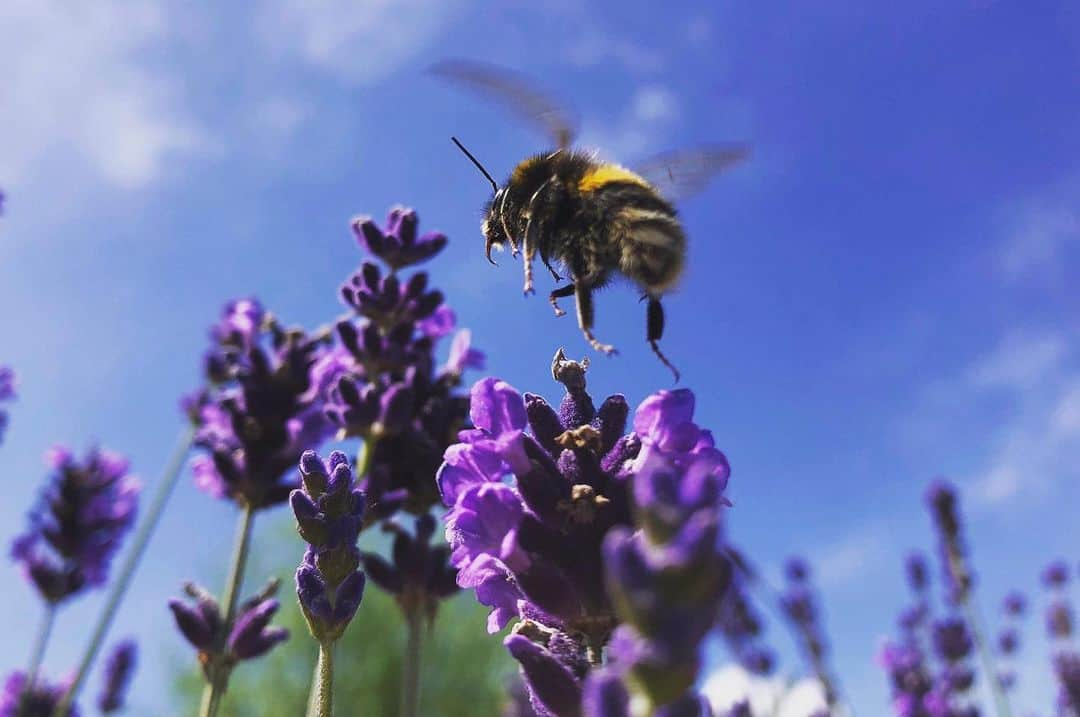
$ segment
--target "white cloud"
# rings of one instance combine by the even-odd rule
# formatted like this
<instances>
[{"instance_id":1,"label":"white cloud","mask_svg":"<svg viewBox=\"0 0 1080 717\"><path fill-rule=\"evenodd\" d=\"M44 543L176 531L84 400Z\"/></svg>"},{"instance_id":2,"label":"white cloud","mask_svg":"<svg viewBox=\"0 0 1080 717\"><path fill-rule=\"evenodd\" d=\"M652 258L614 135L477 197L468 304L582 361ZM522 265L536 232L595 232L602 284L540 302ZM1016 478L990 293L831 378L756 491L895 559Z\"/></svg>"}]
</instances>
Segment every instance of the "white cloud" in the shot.
<instances>
[{"instance_id":1,"label":"white cloud","mask_svg":"<svg viewBox=\"0 0 1080 717\"><path fill-rule=\"evenodd\" d=\"M461 5L461 0L287 0L283 2L265 2L261 8L259 24L266 42L286 56L296 56L308 64L331 73L350 83L370 82L386 75L424 49Z\"/></svg>"},{"instance_id":2,"label":"white cloud","mask_svg":"<svg viewBox=\"0 0 1080 717\"><path fill-rule=\"evenodd\" d=\"M752 713L758 717L809 717L814 711L825 708L824 692L817 680L807 679L792 682L781 677L760 677L752 675L738 665L727 665L719 668L708 677L702 687L702 691L717 714L723 715L735 704L744 700L749 700Z\"/></svg>"},{"instance_id":3,"label":"white cloud","mask_svg":"<svg viewBox=\"0 0 1080 717\"><path fill-rule=\"evenodd\" d=\"M1014 334L1006 337L1002 343L987 355L977 360L968 371L968 378L976 387L993 387L1020 390L1028 389L1041 382L1056 376L1068 351L1068 343L1065 335L1043 334Z\"/></svg>"},{"instance_id":4,"label":"white cloud","mask_svg":"<svg viewBox=\"0 0 1080 717\"><path fill-rule=\"evenodd\" d=\"M587 128L581 144L600 148L605 156L618 161L624 162L631 158L658 152L666 147L663 139L672 129L680 117L680 103L676 94L663 86L648 84L636 88L625 112L608 126Z\"/></svg>"},{"instance_id":5,"label":"white cloud","mask_svg":"<svg viewBox=\"0 0 1080 717\"><path fill-rule=\"evenodd\" d=\"M841 541L827 546L811 556L817 582L821 588L830 588L846 583L854 578L865 575L865 568L886 553L886 542L881 531L875 528L861 530Z\"/></svg>"},{"instance_id":6,"label":"white cloud","mask_svg":"<svg viewBox=\"0 0 1080 717\"><path fill-rule=\"evenodd\" d=\"M1022 203L1006 214L1005 223L1009 228L1004 239L999 246L997 259L1000 270L1008 280L1021 280L1035 275L1044 281L1050 278L1061 280L1070 274L1064 266L1070 261L1068 255L1071 249L1080 245L1080 182L1074 178L1064 182L1059 186L1039 197Z\"/></svg>"},{"instance_id":7,"label":"white cloud","mask_svg":"<svg viewBox=\"0 0 1080 717\"><path fill-rule=\"evenodd\" d=\"M69 169L73 162L86 162L108 182L127 188L140 187L158 178L169 156L205 146L203 135L181 109L178 89L167 74L152 67L145 56L167 39L170 25L163 4L104 0L92 3L70 3L57 0L7 0L0 4L0 65L5 69L0 104L0 146L0 177L8 186L20 183L45 163L56 162Z\"/></svg>"},{"instance_id":8,"label":"white cloud","mask_svg":"<svg viewBox=\"0 0 1080 717\"><path fill-rule=\"evenodd\" d=\"M1031 498L1043 495L1056 483L1080 477L1080 347L1076 332L1066 329L1036 331L1029 329L1006 334L996 345L951 377L927 386L922 404L908 421L921 429L923 440L937 446L943 435L974 430L982 448L967 468L960 466L955 472L975 502L984 506L1002 505L1021 497Z\"/></svg>"}]
</instances>

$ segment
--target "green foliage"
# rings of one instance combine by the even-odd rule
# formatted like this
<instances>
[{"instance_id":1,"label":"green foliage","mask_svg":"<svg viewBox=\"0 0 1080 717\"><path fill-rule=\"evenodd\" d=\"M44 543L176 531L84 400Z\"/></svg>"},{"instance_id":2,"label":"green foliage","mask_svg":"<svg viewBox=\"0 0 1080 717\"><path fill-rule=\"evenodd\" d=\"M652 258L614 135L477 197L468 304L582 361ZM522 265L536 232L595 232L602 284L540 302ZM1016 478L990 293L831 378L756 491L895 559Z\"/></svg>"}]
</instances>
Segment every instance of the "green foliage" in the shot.
<instances>
[{"instance_id":1,"label":"green foliage","mask_svg":"<svg viewBox=\"0 0 1080 717\"><path fill-rule=\"evenodd\" d=\"M491 716L500 714L514 667L498 635L486 634L486 609L477 604L471 593L460 594L442 606L431 630L424 634L422 692L419 712L426 717ZM399 712L401 665L407 629L394 599L369 582L361 607L337 647L335 667L335 712L338 717L388 717ZM264 658L240 664L233 674L222 711L223 717L298 717L304 715L318 647L310 636L289 579L282 578L281 610L273 623L289 627L292 637ZM179 714L194 714L203 683L194 671L180 680Z\"/></svg>"}]
</instances>

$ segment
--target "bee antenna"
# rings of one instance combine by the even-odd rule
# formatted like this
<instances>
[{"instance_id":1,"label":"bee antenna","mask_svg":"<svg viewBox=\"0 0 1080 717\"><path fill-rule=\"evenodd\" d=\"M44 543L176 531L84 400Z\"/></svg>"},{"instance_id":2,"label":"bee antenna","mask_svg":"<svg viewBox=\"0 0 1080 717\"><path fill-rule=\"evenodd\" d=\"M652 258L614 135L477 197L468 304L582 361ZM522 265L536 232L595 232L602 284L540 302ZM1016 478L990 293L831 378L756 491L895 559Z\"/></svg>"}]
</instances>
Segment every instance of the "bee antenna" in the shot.
<instances>
[{"instance_id":1,"label":"bee antenna","mask_svg":"<svg viewBox=\"0 0 1080 717\"><path fill-rule=\"evenodd\" d=\"M491 184L493 188L493 191L498 191L498 186L496 182L484 167L464 146L455 136L451 138L455 144L471 161Z\"/></svg>"}]
</instances>

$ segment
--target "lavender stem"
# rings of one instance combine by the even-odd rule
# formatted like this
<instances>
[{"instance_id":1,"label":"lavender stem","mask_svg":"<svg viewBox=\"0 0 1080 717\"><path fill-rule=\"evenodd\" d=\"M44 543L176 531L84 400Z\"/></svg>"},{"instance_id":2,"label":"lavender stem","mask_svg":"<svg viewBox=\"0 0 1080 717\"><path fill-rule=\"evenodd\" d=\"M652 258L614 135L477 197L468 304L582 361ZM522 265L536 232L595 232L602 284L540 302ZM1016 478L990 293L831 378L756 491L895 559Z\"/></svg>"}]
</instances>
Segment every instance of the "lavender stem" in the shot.
<instances>
[{"instance_id":1,"label":"lavender stem","mask_svg":"<svg viewBox=\"0 0 1080 717\"><path fill-rule=\"evenodd\" d=\"M47 603L41 624L34 642L27 673L25 692L32 691L42 662L47 643L55 620L56 606L52 603Z\"/></svg>"},{"instance_id":2,"label":"lavender stem","mask_svg":"<svg viewBox=\"0 0 1080 717\"><path fill-rule=\"evenodd\" d=\"M994 700L997 717L1011 717L1011 709L998 677L993 658L984 638L984 632L978 608L970 593L961 600L962 607L970 627L974 644L980 658L987 682Z\"/></svg>"},{"instance_id":3,"label":"lavender stem","mask_svg":"<svg viewBox=\"0 0 1080 717\"><path fill-rule=\"evenodd\" d=\"M84 653L75 676L56 709L56 715L62 717L68 713L103 643L108 630L141 559L180 476L194 436L194 428L187 428L180 436L169 459L150 507L135 537L127 559L121 569L99 618L97 625Z\"/></svg>"},{"instance_id":4,"label":"lavender stem","mask_svg":"<svg viewBox=\"0 0 1080 717\"><path fill-rule=\"evenodd\" d=\"M401 708L401 717L416 717L418 713L419 698L421 683L421 670L420 670L423 617L419 610L413 610L406 616L407 628L407 641L403 672Z\"/></svg>"},{"instance_id":5,"label":"lavender stem","mask_svg":"<svg viewBox=\"0 0 1080 717\"><path fill-rule=\"evenodd\" d=\"M222 602L225 607L224 623L227 627L222 632L223 638L228 635L234 619L249 551L255 509L250 505L245 505L242 511L233 554L230 574L227 581ZM229 668L219 663L212 670L212 678L204 689L200 713L200 717L216 717L222 699L226 689L229 676Z\"/></svg>"},{"instance_id":6,"label":"lavender stem","mask_svg":"<svg viewBox=\"0 0 1080 717\"><path fill-rule=\"evenodd\" d=\"M332 642L320 643L319 654L309 702L308 717L332 717L333 711L334 648L336 643Z\"/></svg>"}]
</instances>

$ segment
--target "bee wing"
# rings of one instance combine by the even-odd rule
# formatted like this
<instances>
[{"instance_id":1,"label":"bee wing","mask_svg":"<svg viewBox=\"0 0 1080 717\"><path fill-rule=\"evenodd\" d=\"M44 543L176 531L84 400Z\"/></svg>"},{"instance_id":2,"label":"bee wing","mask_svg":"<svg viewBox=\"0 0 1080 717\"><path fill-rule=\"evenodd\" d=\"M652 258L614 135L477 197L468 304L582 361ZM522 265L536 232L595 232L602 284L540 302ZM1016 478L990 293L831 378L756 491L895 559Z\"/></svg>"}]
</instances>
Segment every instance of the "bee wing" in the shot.
<instances>
[{"instance_id":1,"label":"bee wing","mask_svg":"<svg viewBox=\"0 0 1080 717\"><path fill-rule=\"evenodd\" d=\"M683 200L703 190L714 176L746 158L750 150L743 146L729 146L725 147L704 147L666 152L647 159L632 169L656 188L662 196L672 201Z\"/></svg>"},{"instance_id":2,"label":"bee wing","mask_svg":"<svg viewBox=\"0 0 1080 717\"><path fill-rule=\"evenodd\" d=\"M510 71L490 64L464 60L448 60L436 64L430 69L431 73L450 80L492 100L499 102L516 114L543 131L552 138L559 149L568 149L576 136L576 123L559 103L532 86L526 78Z\"/></svg>"}]
</instances>

